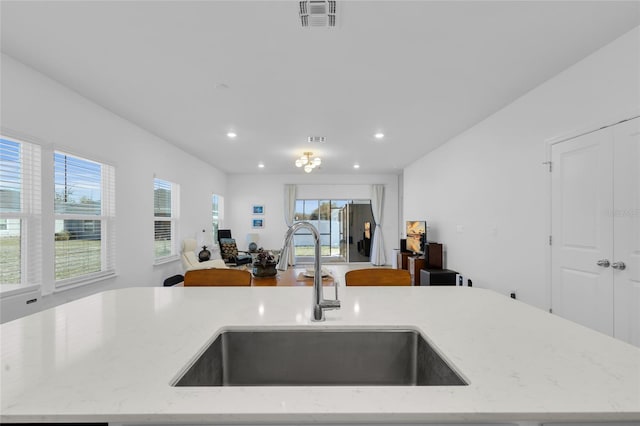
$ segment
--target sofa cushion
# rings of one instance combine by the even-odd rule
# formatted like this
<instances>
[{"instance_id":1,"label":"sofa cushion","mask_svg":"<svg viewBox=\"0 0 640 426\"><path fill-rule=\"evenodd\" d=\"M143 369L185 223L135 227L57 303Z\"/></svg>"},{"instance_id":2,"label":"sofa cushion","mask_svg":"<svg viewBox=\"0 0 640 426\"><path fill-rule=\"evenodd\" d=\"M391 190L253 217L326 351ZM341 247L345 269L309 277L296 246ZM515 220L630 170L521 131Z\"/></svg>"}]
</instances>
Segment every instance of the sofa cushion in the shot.
<instances>
[{"instance_id":1,"label":"sofa cushion","mask_svg":"<svg viewBox=\"0 0 640 426\"><path fill-rule=\"evenodd\" d=\"M199 262L188 268L186 270L202 269L219 268L228 268L228 267L222 259L215 259L213 260L206 261L202 262Z\"/></svg>"},{"instance_id":2,"label":"sofa cushion","mask_svg":"<svg viewBox=\"0 0 640 426\"><path fill-rule=\"evenodd\" d=\"M195 252L191 251L188 251L184 253L184 255L191 266L196 265L199 263L199 260L196 255Z\"/></svg>"}]
</instances>

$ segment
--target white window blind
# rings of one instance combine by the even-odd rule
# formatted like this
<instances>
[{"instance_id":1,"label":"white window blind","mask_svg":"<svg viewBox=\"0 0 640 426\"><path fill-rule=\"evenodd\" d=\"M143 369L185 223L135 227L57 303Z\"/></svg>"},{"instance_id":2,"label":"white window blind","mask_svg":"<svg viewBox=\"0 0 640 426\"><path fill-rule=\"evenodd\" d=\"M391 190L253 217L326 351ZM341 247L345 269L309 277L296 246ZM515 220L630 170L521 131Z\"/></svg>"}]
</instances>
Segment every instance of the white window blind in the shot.
<instances>
[{"instance_id":1,"label":"white window blind","mask_svg":"<svg viewBox=\"0 0 640 426\"><path fill-rule=\"evenodd\" d=\"M160 263L166 260L170 260L177 255L176 233L178 216L179 196L179 186L174 183L160 179L154 177L154 256L156 263Z\"/></svg>"},{"instance_id":2,"label":"white window blind","mask_svg":"<svg viewBox=\"0 0 640 426\"><path fill-rule=\"evenodd\" d=\"M54 154L54 171L55 193L54 204L55 226L55 272L56 288L91 280L115 273L115 172L112 166L77 157L57 150Z\"/></svg>"},{"instance_id":3,"label":"white window blind","mask_svg":"<svg viewBox=\"0 0 640 426\"><path fill-rule=\"evenodd\" d=\"M37 145L0 136L0 292L33 286L39 286L42 281L41 225L41 148Z\"/></svg>"}]
</instances>

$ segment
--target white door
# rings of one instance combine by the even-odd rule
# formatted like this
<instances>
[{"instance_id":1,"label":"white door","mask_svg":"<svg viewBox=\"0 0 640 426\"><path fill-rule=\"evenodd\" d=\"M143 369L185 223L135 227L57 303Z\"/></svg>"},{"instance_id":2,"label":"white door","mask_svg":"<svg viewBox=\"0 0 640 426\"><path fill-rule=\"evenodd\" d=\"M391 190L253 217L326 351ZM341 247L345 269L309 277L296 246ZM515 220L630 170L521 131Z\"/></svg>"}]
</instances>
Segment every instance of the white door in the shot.
<instances>
[{"instance_id":1,"label":"white door","mask_svg":"<svg viewBox=\"0 0 640 426\"><path fill-rule=\"evenodd\" d=\"M551 148L552 173L551 196L552 209L551 218L552 231L551 260L551 305L553 313L613 336L613 270L610 266L613 243L613 222L610 215L613 193L613 156L611 127L555 144Z\"/></svg>"},{"instance_id":2,"label":"white door","mask_svg":"<svg viewBox=\"0 0 640 426\"><path fill-rule=\"evenodd\" d=\"M612 212L614 227L614 247L612 259L612 271L614 282L614 336L640 347L640 171L640 119L634 119L613 127L614 149L614 204Z\"/></svg>"}]
</instances>

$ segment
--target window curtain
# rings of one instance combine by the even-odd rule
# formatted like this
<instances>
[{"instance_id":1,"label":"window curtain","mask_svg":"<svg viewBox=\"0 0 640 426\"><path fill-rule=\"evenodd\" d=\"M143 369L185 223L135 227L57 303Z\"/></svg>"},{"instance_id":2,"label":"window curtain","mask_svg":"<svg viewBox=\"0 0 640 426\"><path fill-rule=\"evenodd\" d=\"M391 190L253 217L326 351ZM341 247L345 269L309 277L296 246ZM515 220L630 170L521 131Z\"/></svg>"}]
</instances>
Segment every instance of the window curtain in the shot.
<instances>
[{"instance_id":1,"label":"window curtain","mask_svg":"<svg viewBox=\"0 0 640 426\"><path fill-rule=\"evenodd\" d=\"M285 222L288 227L290 227L294 224L295 216L296 194L296 184L284 184L284 206ZM294 243L292 238L289 248L288 253L289 257L288 262L289 265L294 265L295 263Z\"/></svg>"},{"instance_id":2,"label":"window curtain","mask_svg":"<svg viewBox=\"0 0 640 426\"><path fill-rule=\"evenodd\" d=\"M371 188L371 201L373 217L376 226L374 231L371 249L371 264L378 266L385 265L386 261L382 229L382 215L384 204L384 184L374 184Z\"/></svg>"}]
</instances>

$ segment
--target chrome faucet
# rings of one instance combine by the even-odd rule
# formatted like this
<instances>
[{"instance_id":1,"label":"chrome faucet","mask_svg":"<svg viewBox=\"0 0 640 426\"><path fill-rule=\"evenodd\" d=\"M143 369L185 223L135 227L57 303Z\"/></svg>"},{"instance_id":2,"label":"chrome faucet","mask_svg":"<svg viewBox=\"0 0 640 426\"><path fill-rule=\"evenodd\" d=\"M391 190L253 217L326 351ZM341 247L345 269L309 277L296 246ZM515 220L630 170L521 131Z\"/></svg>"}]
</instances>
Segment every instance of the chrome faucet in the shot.
<instances>
[{"instance_id":1,"label":"chrome faucet","mask_svg":"<svg viewBox=\"0 0 640 426\"><path fill-rule=\"evenodd\" d=\"M314 241L314 283L313 288L312 321L325 321L324 310L339 309L340 305L337 293L337 282L336 284L336 300L325 300L323 296L321 263L320 248L320 236L317 230L310 222L302 222L297 222L288 229L285 235L283 248L281 251L279 260L277 266L277 270L284 271L288 268L289 249L290 243L296 231L302 228L306 228L312 233Z\"/></svg>"}]
</instances>

